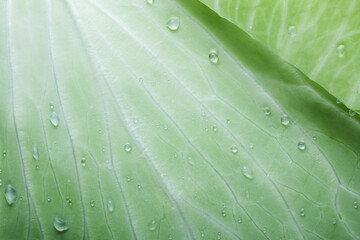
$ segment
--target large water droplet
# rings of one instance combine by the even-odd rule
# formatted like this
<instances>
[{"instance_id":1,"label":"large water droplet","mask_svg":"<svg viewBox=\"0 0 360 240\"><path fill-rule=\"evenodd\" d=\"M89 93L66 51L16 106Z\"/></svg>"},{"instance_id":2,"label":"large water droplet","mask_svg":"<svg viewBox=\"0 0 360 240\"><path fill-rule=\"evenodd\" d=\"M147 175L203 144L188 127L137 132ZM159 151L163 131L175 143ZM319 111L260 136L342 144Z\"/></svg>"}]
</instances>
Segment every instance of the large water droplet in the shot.
<instances>
[{"instance_id":1,"label":"large water droplet","mask_svg":"<svg viewBox=\"0 0 360 240\"><path fill-rule=\"evenodd\" d=\"M108 204L107 204L109 212L113 212L114 210L114 204L112 200L108 200Z\"/></svg>"},{"instance_id":2,"label":"large water droplet","mask_svg":"<svg viewBox=\"0 0 360 240\"><path fill-rule=\"evenodd\" d=\"M243 175L243 177L244 175L247 179L252 180L254 177L251 169L245 166L244 167L243 166L241 170Z\"/></svg>"},{"instance_id":3,"label":"large water droplet","mask_svg":"<svg viewBox=\"0 0 360 240\"><path fill-rule=\"evenodd\" d=\"M354 117L357 113L354 111L350 109L349 111L349 115L352 117Z\"/></svg>"},{"instance_id":4,"label":"large water droplet","mask_svg":"<svg viewBox=\"0 0 360 240\"><path fill-rule=\"evenodd\" d=\"M146 0L146 3L150 5L152 5L154 2L154 0Z\"/></svg>"},{"instance_id":5,"label":"large water droplet","mask_svg":"<svg viewBox=\"0 0 360 240\"><path fill-rule=\"evenodd\" d=\"M148 225L150 231L152 231L156 230L157 226L157 222L154 220L153 220L149 223L149 227Z\"/></svg>"},{"instance_id":6,"label":"large water droplet","mask_svg":"<svg viewBox=\"0 0 360 240\"><path fill-rule=\"evenodd\" d=\"M297 32L296 27L292 25L288 27L288 35L291 37L295 37Z\"/></svg>"},{"instance_id":7,"label":"large water droplet","mask_svg":"<svg viewBox=\"0 0 360 240\"><path fill-rule=\"evenodd\" d=\"M340 44L336 49L336 53L339 58L342 58L344 56L345 50L345 46L342 44Z\"/></svg>"},{"instance_id":8,"label":"large water droplet","mask_svg":"<svg viewBox=\"0 0 360 240\"><path fill-rule=\"evenodd\" d=\"M306 150L306 143L303 141L299 141L297 145L298 149L302 151Z\"/></svg>"},{"instance_id":9,"label":"large water droplet","mask_svg":"<svg viewBox=\"0 0 360 240\"><path fill-rule=\"evenodd\" d=\"M132 150L132 146L128 143L124 145L124 150L127 152L131 152Z\"/></svg>"},{"instance_id":10,"label":"large water droplet","mask_svg":"<svg viewBox=\"0 0 360 240\"><path fill-rule=\"evenodd\" d=\"M59 118L56 112L52 112L50 115L50 121L53 126L56 127L59 125Z\"/></svg>"},{"instance_id":11,"label":"large water droplet","mask_svg":"<svg viewBox=\"0 0 360 240\"><path fill-rule=\"evenodd\" d=\"M353 207L356 209L358 209L358 202L356 201L353 202Z\"/></svg>"},{"instance_id":12,"label":"large water droplet","mask_svg":"<svg viewBox=\"0 0 360 240\"><path fill-rule=\"evenodd\" d=\"M305 210L306 209L302 208L300 210L300 216L303 217L305 216Z\"/></svg>"},{"instance_id":13,"label":"large water droplet","mask_svg":"<svg viewBox=\"0 0 360 240\"><path fill-rule=\"evenodd\" d=\"M172 16L174 17L170 17L167 22L167 26L171 31L175 31L178 30L180 23L180 21L178 17Z\"/></svg>"},{"instance_id":14,"label":"large water droplet","mask_svg":"<svg viewBox=\"0 0 360 240\"><path fill-rule=\"evenodd\" d=\"M219 60L217 53L215 50L212 50L209 55L209 61L214 64L217 64Z\"/></svg>"},{"instance_id":15,"label":"large water droplet","mask_svg":"<svg viewBox=\"0 0 360 240\"><path fill-rule=\"evenodd\" d=\"M81 160L81 164L84 168L86 165L86 159L84 156Z\"/></svg>"},{"instance_id":16,"label":"large water droplet","mask_svg":"<svg viewBox=\"0 0 360 240\"><path fill-rule=\"evenodd\" d=\"M56 217L53 223L54 227L57 231L62 232L67 231L69 228L69 226L67 222L63 220L58 217Z\"/></svg>"},{"instance_id":17,"label":"large water droplet","mask_svg":"<svg viewBox=\"0 0 360 240\"><path fill-rule=\"evenodd\" d=\"M90 206L93 207L95 207L95 200L91 200L90 202Z\"/></svg>"},{"instance_id":18,"label":"large water droplet","mask_svg":"<svg viewBox=\"0 0 360 240\"><path fill-rule=\"evenodd\" d=\"M288 116L285 114L281 117L281 124L284 126L288 126L290 124L290 120Z\"/></svg>"},{"instance_id":19,"label":"large water droplet","mask_svg":"<svg viewBox=\"0 0 360 240\"><path fill-rule=\"evenodd\" d=\"M271 115L271 111L270 107L265 107L264 110L264 112L266 116L270 116Z\"/></svg>"},{"instance_id":20,"label":"large water droplet","mask_svg":"<svg viewBox=\"0 0 360 240\"><path fill-rule=\"evenodd\" d=\"M33 150L32 153L33 157L37 162L39 159L39 154L38 149L36 144L33 144Z\"/></svg>"},{"instance_id":21,"label":"large water droplet","mask_svg":"<svg viewBox=\"0 0 360 240\"><path fill-rule=\"evenodd\" d=\"M5 189L4 194L5 192L5 197L8 204L8 205L12 205L16 200L17 196L17 190L9 184L8 184Z\"/></svg>"},{"instance_id":22,"label":"large water droplet","mask_svg":"<svg viewBox=\"0 0 360 240\"><path fill-rule=\"evenodd\" d=\"M230 148L231 152L234 154L236 154L238 151L238 147L236 145L232 145Z\"/></svg>"}]
</instances>

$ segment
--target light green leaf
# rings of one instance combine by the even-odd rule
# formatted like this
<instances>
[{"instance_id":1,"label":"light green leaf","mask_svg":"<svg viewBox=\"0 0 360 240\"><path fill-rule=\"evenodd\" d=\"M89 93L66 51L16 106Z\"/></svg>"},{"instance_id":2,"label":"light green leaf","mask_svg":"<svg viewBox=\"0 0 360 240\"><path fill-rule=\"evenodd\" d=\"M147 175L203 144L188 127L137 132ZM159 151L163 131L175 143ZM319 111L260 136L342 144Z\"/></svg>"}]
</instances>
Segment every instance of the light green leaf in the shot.
<instances>
[{"instance_id":1,"label":"light green leaf","mask_svg":"<svg viewBox=\"0 0 360 240\"><path fill-rule=\"evenodd\" d=\"M337 1L328 0L322 1L316 1L308 0L304 1L232 0L200 0L219 14L241 28L257 40L269 47L290 63L297 67L311 79L317 82L351 109L360 113L360 76L359 72L360 52L360 2L355 0Z\"/></svg>"},{"instance_id":2,"label":"light green leaf","mask_svg":"<svg viewBox=\"0 0 360 240\"><path fill-rule=\"evenodd\" d=\"M190 0L138 1L93 0L63 1L38 0L30 1L9 1L0 1L0 149L4 152L1 158L0 239L314 239L318 238L359 239L360 212L356 204L360 199L360 129L359 116L351 116L323 89L233 25L218 16L199 2Z\"/></svg>"}]
</instances>

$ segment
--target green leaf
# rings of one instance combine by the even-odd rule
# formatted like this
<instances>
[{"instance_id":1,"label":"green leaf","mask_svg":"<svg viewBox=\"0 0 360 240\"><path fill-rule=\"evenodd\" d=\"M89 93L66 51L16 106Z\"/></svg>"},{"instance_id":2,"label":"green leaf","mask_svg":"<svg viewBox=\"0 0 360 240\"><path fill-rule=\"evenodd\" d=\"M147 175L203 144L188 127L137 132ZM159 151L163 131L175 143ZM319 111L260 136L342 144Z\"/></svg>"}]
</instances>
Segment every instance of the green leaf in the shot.
<instances>
[{"instance_id":1,"label":"green leaf","mask_svg":"<svg viewBox=\"0 0 360 240\"><path fill-rule=\"evenodd\" d=\"M351 109L360 113L360 79L358 62L360 62L360 13L360 1L333 1L329 0L321 1L275 1L259 0L255 1L243 0L222 1L218 0L200 0L219 14L241 28L257 40L263 43L290 63L297 67L311 79L317 82Z\"/></svg>"},{"instance_id":2,"label":"green leaf","mask_svg":"<svg viewBox=\"0 0 360 240\"><path fill-rule=\"evenodd\" d=\"M51 1L36 0L32 1L0 1L0 149L4 152L1 158L0 239L311 239L320 238L359 239L360 210L356 208L360 192L360 127L359 116L349 116L344 106L335 104L335 99L322 88L232 24L218 16L199 2L190 0L138 1Z\"/></svg>"}]
</instances>

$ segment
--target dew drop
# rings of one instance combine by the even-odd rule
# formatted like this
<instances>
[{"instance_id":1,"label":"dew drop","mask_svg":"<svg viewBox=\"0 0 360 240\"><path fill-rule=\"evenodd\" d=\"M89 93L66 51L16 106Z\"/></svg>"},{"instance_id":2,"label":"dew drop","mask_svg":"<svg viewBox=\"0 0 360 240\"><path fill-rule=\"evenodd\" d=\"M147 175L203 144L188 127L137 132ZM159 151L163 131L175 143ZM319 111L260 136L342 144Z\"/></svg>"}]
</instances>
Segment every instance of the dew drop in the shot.
<instances>
[{"instance_id":1,"label":"dew drop","mask_svg":"<svg viewBox=\"0 0 360 240\"><path fill-rule=\"evenodd\" d=\"M51 201L51 197L49 195L47 198L48 203L49 202Z\"/></svg>"},{"instance_id":2,"label":"dew drop","mask_svg":"<svg viewBox=\"0 0 360 240\"><path fill-rule=\"evenodd\" d=\"M67 222L63 220L58 217L56 217L53 223L54 227L57 231L62 232L67 231L69 228L69 226Z\"/></svg>"},{"instance_id":3,"label":"dew drop","mask_svg":"<svg viewBox=\"0 0 360 240\"><path fill-rule=\"evenodd\" d=\"M40 168L39 164L36 164L35 168L38 169Z\"/></svg>"},{"instance_id":4,"label":"dew drop","mask_svg":"<svg viewBox=\"0 0 360 240\"><path fill-rule=\"evenodd\" d=\"M353 202L353 207L356 209L358 209L358 202L356 201Z\"/></svg>"},{"instance_id":5,"label":"dew drop","mask_svg":"<svg viewBox=\"0 0 360 240\"><path fill-rule=\"evenodd\" d=\"M124 150L127 152L131 152L132 150L132 146L128 143L124 145Z\"/></svg>"},{"instance_id":6,"label":"dew drop","mask_svg":"<svg viewBox=\"0 0 360 240\"><path fill-rule=\"evenodd\" d=\"M90 201L90 206L93 207L95 207L95 201L93 200Z\"/></svg>"},{"instance_id":7,"label":"dew drop","mask_svg":"<svg viewBox=\"0 0 360 240\"><path fill-rule=\"evenodd\" d=\"M265 234L267 233L267 229L265 227L263 230L264 235Z\"/></svg>"},{"instance_id":8,"label":"dew drop","mask_svg":"<svg viewBox=\"0 0 360 240\"><path fill-rule=\"evenodd\" d=\"M202 230L200 234L203 239L205 236L205 234Z\"/></svg>"},{"instance_id":9,"label":"dew drop","mask_svg":"<svg viewBox=\"0 0 360 240\"><path fill-rule=\"evenodd\" d=\"M32 154L33 158L37 161L39 160L39 154L38 149L36 144L33 144L33 149Z\"/></svg>"},{"instance_id":10,"label":"dew drop","mask_svg":"<svg viewBox=\"0 0 360 240\"><path fill-rule=\"evenodd\" d=\"M17 190L9 184L9 185L6 186L5 191L4 190L6 200L8 204L8 205L12 205L16 201L17 195Z\"/></svg>"},{"instance_id":11,"label":"dew drop","mask_svg":"<svg viewBox=\"0 0 360 240\"><path fill-rule=\"evenodd\" d=\"M150 231L152 231L156 230L157 226L157 222L154 220L153 220L149 223L149 227L148 225Z\"/></svg>"},{"instance_id":12,"label":"dew drop","mask_svg":"<svg viewBox=\"0 0 360 240\"><path fill-rule=\"evenodd\" d=\"M141 183L140 185L139 183L137 186L138 189L141 189L142 187Z\"/></svg>"},{"instance_id":13,"label":"dew drop","mask_svg":"<svg viewBox=\"0 0 360 240\"><path fill-rule=\"evenodd\" d=\"M167 22L167 25L168 29L172 30L170 31L174 31L178 30L180 23L180 21L178 17L172 16L174 17L170 17Z\"/></svg>"},{"instance_id":14,"label":"dew drop","mask_svg":"<svg viewBox=\"0 0 360 240\"><path fill-rule=\"evenodd\" d=\"M54 104L52 103L49 104L50 110L53 110L54 108Z\"/></svg>"},{"instance_id":15,"label":"dew drop","mask_svg":"<svg viewBox=\"0 0 360 240\"><path fill-rule=\"evenodd\" d=\"M336 99L336 104L341 104L341 101L338 99Z\"/></svg>"},{"instance_id":16,"label":"dew drop","mask_svg":"<svg viewBox=\"0 0 360 240\"><path fill-rule=\"evenodd\" d=\"M332 223L334 226L337 222L336 218L332 218Z\"/></svg>"},{"instance_id":17,"label":"dew drop","mask_svg":"<svg viewBox=\"0 0 360 240\"><path fill-rule=\"evenodd\" d=\"M306 148L306 143L303 141L299 141L297 145L297 148L302 151L304 151Z\"/></svg>"},{"instance_id":18,"label":"dew drop","mask_svg":"<svg viewBox=\"0 0 360 240\"><path fill-rule=\"evenodd\" d=\"M172 235L169 235L168 238L170 240L174 239L173 238Z\"/></svg>"},{"instance_id":19,"label":"dew drop","mask_svg":"<svg viewBox=\"0 0 360 240\"><path fill-rule=\"evenodd\" d=\"M242 218L240 216L237 220L238 223L242 223Z\"/></svg>"},{"instance_id":20,"label":"dew drop","mask_svg":"<svg viewBox=\"0 0 360 240\"><path fill-rule=\"evenodd\" d=\"M86 165L86 159L84 156L81 160L81 164L84 168Z\"/></svg>"},{"instance_id":21,"label":"dew drop","mask_svg":"<svg viewBox=\"0 0 360 240\"><path fill-rule=\"evenodd\" d=\"M344 56L345 50L345 46L342 44L340 44L336 49L336 53L339 58L342 58Z\"/></svg>"},{"instance_id":22,"label":"dew drop","mask_svg":"<svg viewBox=\"0 0 360 240\"><path fill-rule=\"evenodd\" d=\"M220 240L221 238L221 233L219 231L218 234L217 239Z\"/></svg>"},{"instance_id":23,"label":"dew drop","mask_svg":"<svg viewBox=\"0 0 360 240\"><path fill-rule=\"evenodd\" d=\"M56 127L59 125L59 118L56 112L52 112L50 115L50 121L53 126Z\"/></svg>"},{"instance_id":24,"label":"dew drop","mask_svg":"<svg viewBox=\"0 0 360 240\"><path fill-rule=\"evenodd\" d=\"M129 182L133 179L132 178L131 176L127 176L127 182Z\"/></svg>"},{"instance_id":25,"label":"dew drop","mask_svg":"<svg viewBox=\"0 0 360 240\"><path fill-rule=\"evenodd\" d=\"M230 121L232 120L228 119L226 120L227 124L230 124L232 122Z\"/></svg>"},{"instance_id":26,"label":"dew drop","mask_svg":"<svg viewBox=\"0 0 360 240\"><path fill-rule=\"evenodd\" d=\"M264 112L266 116L270 116L271 115L271 111L270 107L265 107L264 110Z\"/></svg>"},{"instance_id":27,"label":"dew drop","mask_svg":"<svg viewBox=\"0 0 360 240\"><path fill-rule=\"evenodd\" d=\"M0 188L3 184L3 182L1 178L0 181Z\"/></svg>"},{"instance_id":28,"label":"dew drop","mask_svg":"<svg viewBox=\"0 0 360 240\"><path fill-rule=\"evenodd\" d=\"M114 210L114 204L112 200L108 200L108 204L107 205L109 212L113 212Z\"/></svg>"},{"instance_id":29,"label":"dew drop","mask_svg":"<svg viewBox=\"0 0 360 240\"><path fill-rule=\"evenodd\" d=\"M243 176L250 180L252 180L254 177L251 169L245 166L243 167L242 167L241 171L243 175Z\"/></svg>"},{"instance_id":30,"label":"dew drop","mask_svg":"<svg viewBox=\"0 0 360 240\"><path fill-rule=\"evenodd\" d=\"M213 125L212 130L214 131L212 132L217 132L217 125Z\"/></svg>"},{"instance_id":31,"label":"dew drop","mask_svg":"<svg viewBox=\"0 0 360 240\"><path fill-rule=\"evenodd\" d=\"M6 157L7 155L6 150L4 150L3 153L3 157Z\"/></svg>"},{"instance_id":32,"label":"dew drop","mask_svg":"<svg viewBox=\"0 0 360 240\"><path fill-rule=\"evenodd\" d=\"M288 35L291 37L295 37L297 32L296 27L292 25L288 27Z\"/></svg>"},{"instance_id":33,"label":"dew drop","mask_svg":"<svg viewBox=\"0 0 360 240\"><path fill-rule=\"evenodd\" d=\"M217 53L215 50L212 50L209 55L209 61L214 64L217 64L219 60Z\"/></svg>"},{"instance_id":34,"label":"dew drop","mask_svg":"<svg viewBox=\"0 0 360 240\"><path fill-rule=\"evenodd\" d=\"M253 143L250 143L249 146L250 149L253 149L254 147Z\"/></svg>"},{"instance_id":35,"label":"dew drop","mask_svg":"<svg viewBox=\"0 0 360 240\"><path fill-rule=\"evenodd\" d=\"M305 210L306 209L302 208L300 210L300 216L303 217L305 216Z\"/></svg>"},{"instance_id":36,"label":"dew drop","mask_svg":"<svg viewBox=\"0 0 360 240\"><path fill-rule=\"evenodd\" d=\"M222 216L225 217L226 217L226 210L224 210L226 209L222 210Z\"/></svg>"},{"instance_id":37,"label":"dew drop","mask_svg":"<svg viewBox=\"0 0 360 240\"><path fill-rule=\"evenodd\" d=\"M193 159L191 158L193 157L188 157L188 162L190 165L194 165L195 163Z\"/></svg>"},{"instance_id":38,"label":"dew drop","mask_svg":"<svg viewBox=\"0 0 360 240\"><path fill-rule=\"evenodd\" d=\"M236 145L232 145L230 148L231 152L234 154L236 154L238 151L238 147Z\"/></svg>"},{"instance_id":39,"label":"dew drop","mask_svg":"<svg viewBox=\"0 0 360 240\"><path fill-rule=\"evenodd\" d=\"M150 5L152 5L154 2L154 0L146 0L146 3Z\"/></svg>"},{"instance_id":40,"label":"dew drop","mask_svg":"<svg viewBox=\"0 0 360 240\"><path fill-rule=\"evenodd\" d=\"M349 111L349 115L352 117L354 117L357 113L354 111L350 109Z\"/></svg>"},{"instance_id":41,"label":"dew drop","mask_svg":"<svg viewBox=\"0 0 360 240\"><path fill-rule=\"evenodd\" d=\"M284 114L281 118L281 124L284 126L288 126L290 124L290 120L288 116Z\"/></svg>"}]
</instances>

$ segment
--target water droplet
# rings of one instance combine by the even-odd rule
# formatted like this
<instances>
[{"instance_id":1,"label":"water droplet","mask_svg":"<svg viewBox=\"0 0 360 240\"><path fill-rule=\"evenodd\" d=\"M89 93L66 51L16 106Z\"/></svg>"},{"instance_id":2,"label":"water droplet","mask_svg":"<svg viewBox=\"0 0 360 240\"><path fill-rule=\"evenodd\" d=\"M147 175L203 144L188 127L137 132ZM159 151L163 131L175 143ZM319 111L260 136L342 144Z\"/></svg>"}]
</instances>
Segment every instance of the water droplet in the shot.
<instances>
[{"instance_id":1,"label":"water droplet","mask_svg":"<svg viewBox=\"0 0 360 240\"><path fill-rule=\"evenodd\" d=\"M39 160L39 154L38 149L36 144L33 144L33 150L32 154L33 158L37 161Z\"/></svg>"},{"instance_id":2,"label":"water droplet","mask_svg":"<svg viewBox=\"0 0 360 240\"><path fill-rule=\"evenodd\" d=\"M356 209L358 209L358 202L356 201L353 202L353 207Z\"/></svg>"},{"instance_id":3,"label":"water droplet","mask_svg":"<svg viewBox=\"0 0 360 240\"><path fill-rule=\"evenodd\" d=\"M295 37L297 32L296 27L292 25L288 27L288 35L291 37Z\"/></svg>"},{"instance_id":4,"label":"water droplet","mask_svg":"<svg viewBox=\"0 0 360 240\"><path fill-rule=\"evenodd\" d=\"M8 204L8 205L12 205L16 200L17 196L17 190L9 184L9 185L6 186L5 191L4 190L6 200Z\"/></svg>"},{"instance_id":5,"label":"water droplet","mask_svg":"<svg viewBox=\"0 0 360 240\"><path fill-rule=\"evenodd\" d=\"M81 160L81 164L84 168L86 165L86 159L84 156Z\"/></svg>"},{"instance_id":6,"label":"water droplet","mask_svg":"<svg viewBox=\"0 0 360 240\"><path fill-rule=\"evenodd\" d=\"M267 232L266 228L264 228L263 231L264 234L268 233Z\"/></svg>"},{"instance_id":7,"label":"water droplet","mask_svg":"<svg viewBox=\"0 0 360 240\"><path fill-rule=\"evenodd\" d=\"M297 145L297 148L302 151L304 151L306 148L306 143L303 141L299 141Z\"/></svg>"},{"instance_id":8,"label":"water droplet","mask_svg":"<svg viewBox=\"0 0 360 240\"><path fill-rule=\"evenodd\" d=\"M3 184L2 179L0 179L0 188Z\"/></svg>"},{"instance_id":9,"label":"water droplet","mask_svg":"<svg viewBox=\"0 0 360 240\"><path fill-rule=\"evenodd\" d=\"M57 231L62 232L67 231L69 228L69 226L67 222L63 220L58 217L56 217L53 223L54 227Z\"/></svg>"},{"instance_id":10,"label":"water droplet","mask_svg":"<svg viewBox=\"0 0 360 240\"><path fill-rule=\"evenodd\" d=\"M150 231L152 231L156 230L157 226L157 222L154 220L153 220L149 223L149 227L148 225Z\"/></svg>"},{"instance_id":11,"label":"water droplet","mask_svg":"<svg viewBox=\"0 0 360 240\"><path fill-rule=\"evenodd\" d=\"M217 64L219 60L217 53L215 50L212 50L209 55L209 61L214 64Z\"/></svg>"},{"instance_id":12,"label":"water droplet","mask_svg":"<svg viewBox=\"0 0 360 240\"><path fill-rule=\"evenodd\" d=\"M237 219L238 223L242 223L242 218L240 217Z\"/></svg>"},{"instance_id":13,"label":"water droplet","mask_svg":"<svg viewBox=\"0 0 360 240\"><path fill-rule=\"evenodd\" d=\"M132 146L128 143L124 145L124 150L127 152L131 152L132 150Z\"/></svg>"},{"instance_id":14,"label":"water droplet","mask_svg":"<svg viewBox=\"0 0 360 240\"><path fill-rule=\"evenodd\" d=\"M290 124L290 120L288 116L284 114L281 118L281 124L284 126L288 126Z\"/></svg>"},{"instance_id":15,"label":"water droplet","mask_svg":"<svg viewBox=\"0 0 360 240\"><path fill-rule=\"evenodd\" d=\"M3 153L3 157L6 157L7 155L6 150L4 150Z\"/></svg>"},{"instance_id":16,"label":"water droplet","mask_svg":"<svg viewBox=\"0 0 360 240\"><path fill-rule=\"evenodd\" d=\"M167 22L167 25L168 29L172 30L170 31L174 31L178 30L180 23L180 21L178 17L172 16L174 17L170 17Z\"/></svg>"},{"instance_id":17,"label":"water droplet","mask_svg":"<svg viewBox=\"0 0 360 240\"><path fill-rule=\"evenodd\" d=\"M222 216L225 217L226 217L226 210L224 210L226 209L222 210Z\"/></svg>"},{"instance_id":18,"label":"water droplet","mask_svg":"<svg viewBox=\"0 0 360 240\"><path fill-rule=\"evenodd\" d=\"M217 239L220 240L221 238L221 233L219 231L218 234Z\"/></svg>"},{"instance_id":19,"label":"water droplet","mask_svg":"<svg viewBox=\"0 0 360 240\"><path fill-rule=\"evenodd\" d=\"M336 218L332 218L332 223L334 226L337 222Z\"/></svg>"},{"instance_id":20,"label":"water droplet","mask_svg":"<svg viewBox=\"0 0 360 240\"><path fill-rule=\"evenodd\" d=\"M90 206L93 207L95 207L95 201L93 200L90 201Z\"/></svg>"},{"instance_id":21,"label":"water droplet","mask_svg":"<svg viewBox=\"0 0 360 240\"><path fill-rule=\"evenodd\" d=\"M232 145L230 148L231 152L235 154L238 152L238 147L236 145Z\"/></svg>"},{"instance_id":22,"label":"water droplet","mask_svg":"<svg viewBox=\"0 0 360 240\"><path fill-rule=\"evenodd\" d=\"M131 176L127 176L127 182L129 182L133 179L132 178Z\"/></svg>"},{"instance_id":23,"label":"water droplet","mask_svg":"<svg viewBox=\"0 0 360 240\"><path fill-rule=\"evenodd\" d=\"M250 149L253 149L254 147L253 143L250 143L249 146Z\"/></svg>"},{"instance_id":24,"label":"water droplet","mask_svg":"<svg viewBox=\"0 0 360 240\"><path fill-rule=\"evenodd\" d=\"M243 177L244 175L247 179L252 180L254 177L251 169L245 166L244 167L243 166L241 170L243 175Z\"/></svg>"},{"instance_id":25,"label":"water droplet","mask_svg":"<svg viewBox=\"0 0 360 240\"><path fill-rule=\"evenodd\" d=\"M217 132L217 125L213 125L212 130L213 128L213 132Z\"/></svg>"},{"instance_id":26,"label":"water droplet","mask_svg":"<svg viewBox=\"0 0 360 240\"><path fill-rule=\"evenodd\" d=\"M194 160L190 157L188 157L188 162L190 165L194 165L195 164Z\"/></svg>"},{"instance_id":27,"label":"water droplet","mask_svg":"<svg viewBox=\"0 0 360 240\"><path fill-rule=\"evenodd\" d=\"M352 117L354 117L357 113L354 111L350 109L349 111L349 115Z\"/></svg>"},{"instance_id":28,"label":"water droplet","mask_svg":"<svg viewBox=\"0 0 360 240\"><path fill-rule=\"evenodd\" d=\"M300 216L303 217L305 216L305 210L306 209L302 208L300 210Z\"/></svg>"},{"instance_id":29,"label":"water droplet","mask_svg":"<svg viewBox=\"0 0 360 240\"><path fill-rule=\"evenodd\" d=\"M52 109L53 111L54 107L53 103L50 103L49 105L51 111Z\"/></svg>"},{"instance_id":30,"label":"water droplet","mask_svg":"<svg viewBox=\"0 0 360 240\"><path fill-rule=\"evenodd\" d=\"M51 201L51 197L49 195L47 198L48 203L49 202Z\"/></svg>"},{"instance_id":31,"label":"water droplet","mask_svg":"<svg viewBox=\"0 0 360 240\"><path fill-rule=\"evenodd\" d=\"M150 5L152 5L154 2L154 0L146 0L146 3Z\"/></svg>"},{"instance_id":32,"label":"water droplet","mask_svg":"<svg viewBox=\"0 0 360 240\"><path fill-rule=\"evenodd\" d=\"M271 115L271 111L270 107L265 107L264 110L264 112L266 116L270 116Z\"/></svg>"},{"instance_id":33,"label":"water droplet","mask_svg":"<svg viewBox=\"0 0 360 240\"><path fill-rule=\"evenodd\" d=\"M138 189L141 189L142 187L141 183L140 185L139 183L137 186Z\"/></svg>"},{"instance_id":34,"label":"water droplet","mask_svg":"<svg viewBox=\"0 0 360 240\"><path fill-rule=\"evenodd\" d=\"M342 58L344 56L345 50L345 46L342 44L340 44L336 49L336 53L338 57Z\"/></svg>"},{"instance_id":35,"label":"water droplet","mask_svg":"<svg viewBox=\"0 0 360 240\"><path fill-rule=\"evenodd\" d=\"M168 238L170 240L174 239L173 238L172 235L169 235Z\"/></svg>"},{"instance_id":36,"label":"water droplet","mask_svg":"<svg viewBox=\"0 0 360 240\"><path fill-rule=\"evenodd\" d=\"M107 204L109 212L113 212L114 210L114 204L112 200L108 200L108 204Z\"/></svg>"},{"instance_id":37,"label":"water droplet","mask_svg":"<svg viewBox=\"0 0 360 240\"><path fill-rule=\"evenodd\" d=\"M39 164L36 164L35 168L38 169L40 168Z\"/></svg>"},{"instance_id":38,"label":"water droplet","mask_svg":"<svg viewBox=\"0 0 360 240\"><path fill-rule=\"evenodd\" d=\"M227 124L230 124L231 122L231 120L230 119L226 119Z\"/></svg>"},{"instance_id":39,"label":"water droplet","mask_svg":"<svg viewBox=\"0 0 360 240\"><path fill-rule=\"evenodd\" d=\"M205 234L202 230L200 234L203 239L205 235Z\"/></svg>"},{"instance_id":40,"label":"water droplet","mask_svg":"<svg viewBox=\"0 0 360 240\"><path fill-rule=\"evenodd\" d=\"M341 104L341 101L338 99L336 99L336 104Z\"/></svg>"},{"instance_id":41,"label":"water droplet","mask_svg":"<svg viewBox=\"0 0 360 240\"><path fill-rule=\"evenodd\" d=\"M59 118L56 112L52 112L50 115L50 121L53 126L56 127L59 125Z\"/></svg>"}]
</instances>

